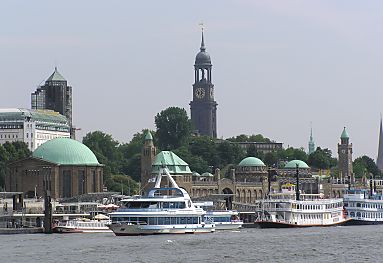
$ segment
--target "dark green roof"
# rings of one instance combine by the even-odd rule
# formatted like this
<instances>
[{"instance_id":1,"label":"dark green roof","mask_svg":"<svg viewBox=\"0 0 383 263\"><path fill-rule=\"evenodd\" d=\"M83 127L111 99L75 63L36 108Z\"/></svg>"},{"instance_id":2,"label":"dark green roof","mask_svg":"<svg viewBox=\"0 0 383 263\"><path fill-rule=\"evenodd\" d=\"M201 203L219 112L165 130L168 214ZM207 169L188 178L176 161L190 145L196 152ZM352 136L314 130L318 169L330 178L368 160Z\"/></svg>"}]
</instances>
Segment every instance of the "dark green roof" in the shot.
<instances>
[{"instance_id":1,"label":"dark green roof","mask_svg":"<svg viewBox=\"0 0 383 263\"><path fill-rule=\"evenodd\" d=\"M247 157L241 161L238 165L239 166L265 166L265 164L259 159L255 157Z\"/></svg>"},{"instance_id":2,"label":"dark green roof","mask_svg":"<svg viewBox=\"0 0 383 263\"><path fill-rule=\"evenodd\" d=\"M289 161L285 166L285 168L290 169L295 169L298 163L298 168L310 168L304 161L298 160L291 160L293 161Z\"/></svg>"},{"instance_id":3,"label":"dark green roof","mask_svg":"<svg viewBox=\"0 0 383 263\"><path fill-rule=\"evenodd\" d=\"M160 168L164 165L169 169L170 174L190 174L192 173L187 163L171 151L163 151L156 155L156 156L154 161L152 165L152 173L158 173Z\"/></svg>"},{"instance_id":4,"label":"dark green roof","mask_svg":"<svg viewBox=\"0 0 383 263\"><path fill-rule=\"evenodd\" d=\"M349 136L346 130L346 128L345 126L341 135L341 139L348 139L349 137Z\"/></svg>"},{"instance_id":5,"label":"dark green roof","mask_svg":"<svg viewBox=\"0 0 383 263\"><path fill-rule=\"evenodd\" d=\"M58 72L57 67L55 67L55 71L52 74L47 80L48 81L66 81L66 79Z\"/></svg>"},{"instance_id":6,"label":"dark green roof","mask_svg":"<svg viewBox=\"0 0 383 263\"><path fill-rule=\"evenodd\" d=\"M51 162L62 165L77 165L96 166L100 165L96 157L92 151L85 145L75 140L68 138L55 138L44 143L37 148L33 153L33 157L42 159Z\"/></svg>"}]
</instances>

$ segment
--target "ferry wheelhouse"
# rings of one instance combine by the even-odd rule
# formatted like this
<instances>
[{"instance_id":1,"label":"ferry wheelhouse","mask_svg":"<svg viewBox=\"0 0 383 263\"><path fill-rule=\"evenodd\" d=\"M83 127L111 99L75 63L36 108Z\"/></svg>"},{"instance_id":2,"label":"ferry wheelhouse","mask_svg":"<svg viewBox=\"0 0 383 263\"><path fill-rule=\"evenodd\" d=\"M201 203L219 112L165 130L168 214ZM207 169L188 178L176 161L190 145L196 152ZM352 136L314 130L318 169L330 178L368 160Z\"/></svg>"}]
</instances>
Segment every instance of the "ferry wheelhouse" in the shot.
<instances>
[{"instance_id":1,"label":"ferry wheelhouse","mask_svg":"<svg viewBox=\"0 0 383 263\"><path fill-rule=\"evenodd\" d=\"M352 220L347 225L360 225L379 224L383 224L383 196L380 194L376 194L372 191L356 189L351 189L346 191L343 198L346 211L346 217Z\"/></svg>"},{"instance_id":2,"label":"ferry wheelhouse","mask_svg":"<svg viewBox=\"0 0 383 263\"><path fill-rule=\"evenodd\" d=\"M342 199L324 199L322 194L300 194L298 190L295 189L295 185L289 184L282 187L282 193L277 193L269 194L268 199L262 200L259 207L257 210L257 218L255 223L262 228L269 228L302 227L325 226L331 226L343 224L347 221L344 212Z\"/></svg>"},{"instance_id":3,"label":"ferry wheelhouse","mask_svg":"<svg viewBox=\"0 0 383 263\"><path fill-rule=\"evenodd\" d=\"M117 236L132 235L169 234L202 233L208 233L216 231L214 223L204 220L205 211L201 208L195 206L192 201L188 193L183 189L179 187L171 176L167 168L161 168L159 173L156 178L155 187L149 191L148 196L137 196L122 200L122 207L115 212L109 214L113 223L109 227ZM171 187L160 187L162 176L167 177Z\"/></svg>"}]
</instances>

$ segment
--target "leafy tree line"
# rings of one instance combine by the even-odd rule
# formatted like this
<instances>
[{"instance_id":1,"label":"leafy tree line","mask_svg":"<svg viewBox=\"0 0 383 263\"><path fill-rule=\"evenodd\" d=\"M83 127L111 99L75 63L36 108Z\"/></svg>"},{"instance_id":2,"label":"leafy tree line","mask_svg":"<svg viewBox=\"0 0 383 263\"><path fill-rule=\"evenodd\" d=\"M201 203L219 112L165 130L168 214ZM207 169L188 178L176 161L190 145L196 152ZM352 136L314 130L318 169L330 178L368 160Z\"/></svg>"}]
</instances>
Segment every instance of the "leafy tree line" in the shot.
<instances>
[{"instance_id":1,"label":"leafy tree line","mask_svg":"<svg viewBox=\"0 0 383 263\"><path fill-rule=\"evenodd\" d=\"M353 162L353 171L356 178L360 178L366 175L369 179L370 174L375 175L373 176L381 177L381 172L378 168L374 160L369 157L365 155L355 159Z\"/></svg>"},{"instance_id":2,"label":"leafy tree line","mask_svg":"<svg viewBox=\"0 0 383 263\"><path fill-rule=\"evenodd\" d=\"M157 131L151 133L159 150L171 150L188 163L192 171L202 173L208 171L213 173L215 168L220 168L224 175L230 168L235 167L244 157L253 156L261 159L265 164L269 166L282 168L287 161L298 159L307 162L312 168L337 170L337 159L332 156L332 152L327 148L323 149L319 147L312 154L308 155L303 148L292 148L282 149L264 154L256 149L254 145L250 145L247 149L241 147L235 142L272 142L272 140L260 134L254 135L241 135L224 140L211 138L206 136L195 136L191 133L194 130L185 110L177 107L169 107L156 115L154 119ZM105 165L105 182L109 189L121 191L122 186L127 189L128 183L121 183L122 179L121 175L127 176L131 180L140 181L140 156L146 130L141 132L135 134L129 143L120 144L110 136L99 131L88 134L84 137L83 142L94 151L99 161ZM357 176L366 171L378 174L373 161L366 156L354 161L354 169Z\"/></svg>"},{"instance_id":3,"label":"leafy tree line","mask_svg":"<svg viewBox=\"0 0 383 263\"><path fill-rule=\"evenodd\" d=\"M25 158L30 156L32 154L29 150L27 145L23 142L22 142L16 141L18 142L7 142L2 145L0 145L0 190L4 191L5 185L5 176L8 171L8 164L11 162Z\"/></svg>"},{"instance_id":4,"label":"leafy tree line","mask_svg":"<svg viewBox=\"0 0 383 263\"><path fill-rule=\"evenodd\" d=\"M139 193L139 186L137 182L140 178L140 154L146 130L135 134L129 143L121 144L110 135L99 131L87 133L82 142L91 149L96 156L99 162L104 165L104 183L109 191L115 191L133 194Z\"/></svg>"}]
</instances>

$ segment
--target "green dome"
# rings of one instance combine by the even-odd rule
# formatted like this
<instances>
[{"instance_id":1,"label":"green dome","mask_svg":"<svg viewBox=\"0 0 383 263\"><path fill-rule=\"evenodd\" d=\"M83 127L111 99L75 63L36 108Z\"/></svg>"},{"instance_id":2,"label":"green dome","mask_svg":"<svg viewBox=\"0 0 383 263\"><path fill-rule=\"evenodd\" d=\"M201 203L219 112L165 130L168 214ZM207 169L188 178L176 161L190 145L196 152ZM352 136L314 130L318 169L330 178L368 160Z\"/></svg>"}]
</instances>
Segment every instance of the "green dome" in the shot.
<instances>
[{"instance_id":1,"label":"green dome","mask_svg":"<svg viewBox=\"0 0 383 263\"><path fill-rule=\"evenodd\" d=\"M33 152L32 157L39 158L51 162L63 165L93 165L95 166L100 165L96 157L92 151L85 145L75 140L68 138L56 138L46 142L41 145Z\"/></svg>"},{"instance_id":2,"label":"green dome","mask_svg":"<svg viewBox=\"0 0 383 263\"><path fill-rule=\"evenodd\" d=\"M206 172L202 174L201 177L214 177L214 175L208 172Z\"/></svg>"},{"instance_id":3,"label":"green dome","mask_svg":"<svg viewBox=\"0 0 383 263\"><path fill-rule=\"evenodd\" d=\"M259 159L255 157L247 157L241 161L238 165L239 166L265 166L265 164Z\"/></svg>"},{"instance_id":4,"label":"green dome","mask_svg":"<svg viewBox=\"0 0 383 263\"><path fill-rule=\"evenodd\" d=\"M298 168L310 168L304 161L298 160L293 160L289 162L285 165L285 168L290 169L295 169L298 163Z\"/></svg>"}]
</instances>

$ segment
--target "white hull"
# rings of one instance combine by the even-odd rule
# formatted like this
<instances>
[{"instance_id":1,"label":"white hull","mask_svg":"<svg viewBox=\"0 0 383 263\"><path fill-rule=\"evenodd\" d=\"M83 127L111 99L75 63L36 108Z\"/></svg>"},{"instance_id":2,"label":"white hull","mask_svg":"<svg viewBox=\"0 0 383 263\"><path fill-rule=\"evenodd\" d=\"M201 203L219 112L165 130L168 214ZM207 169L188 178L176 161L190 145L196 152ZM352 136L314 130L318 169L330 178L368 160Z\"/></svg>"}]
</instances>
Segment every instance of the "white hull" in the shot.
<instances>
[{"instance_id":1,"label":"white hull","mask_svg":"<svg viewBox=\"0 0 383 263\"><path fill-rule=\"evenodd\" d=\"M108 226L111 222L112 221L100 221L92 220L88 221L78 220L71 220L67 221L61 222L55 227L54 227L53 231L57 233L104 233L111 232L111 231Z\"/></svg>"},{"instance_id":2,"label":"white hull","mask_svg":"<svg viewBox=\"0 0 383 263\"><path fill-rule=\"evenodd\" d=\"M61 233L111 233L112 231L108 228L98 228L100 229L92 228L79 228L61 227L55 227L54 230L54 232Z\"/></svg>"},{"instance_id":3,"label":"white hull","mask_svg":"<svg viewBox=\"0 0 383 263\"><path fill-rule=\"evenodd\" d=\"M191 225L141 225L125 223L113 223L108 227L118 236L141 235L167 234L183 234L206 233L210 233L215 231L214 224L207 224L203 225L199 224Z\"/></svg>"},{"instance_id":4,"label":"white hull","mask_svg":"<svg viewBox=\"0 0 383 263\"><path fill-rule=\"evenodd\" d=\"M215 225L216 230L233 230L240 229L242 227L243 223L244 222L240 221L238 222L216 222Z\"/></svg>"}]
</instances>

